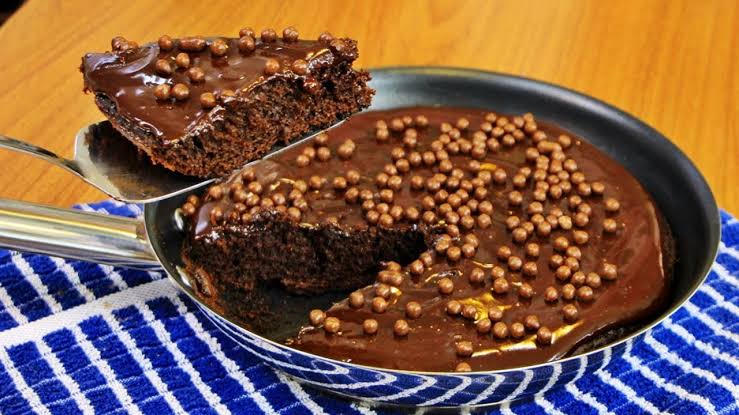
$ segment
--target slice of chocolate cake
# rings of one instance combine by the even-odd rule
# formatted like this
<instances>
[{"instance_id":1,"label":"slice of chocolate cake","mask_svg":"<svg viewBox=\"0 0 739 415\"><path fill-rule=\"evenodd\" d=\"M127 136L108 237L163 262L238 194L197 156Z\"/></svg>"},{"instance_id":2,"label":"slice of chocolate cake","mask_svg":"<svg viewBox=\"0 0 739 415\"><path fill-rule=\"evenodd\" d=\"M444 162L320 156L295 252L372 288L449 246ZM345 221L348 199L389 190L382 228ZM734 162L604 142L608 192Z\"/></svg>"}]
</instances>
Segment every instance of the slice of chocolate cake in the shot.
<instances>
[{"instance_id":1,"label":"slice of chocolate cake","mask_svg":"<svg viewBox=\"0 0 739 415\"><path fill-rule=\"evenodd\" d=\"M307 143L289 149L210 187L205 196L191 196L181 209L191 228L182 255L201 299L253 328L286 306L263 294L266 288L310 295L332 290L354 290L335 305L306 314L303 327L287 341L292 347L333 358L382 367L425 371L492 370L542 363L610 340L662 310L674 257L669 229L646 190L624 168L590 144L529 114L512 117L465 108L411 108L363 113Z\"/></svg>"},{"instance_id":2,"label":"slice of chocolate cake","mask_svg":"<svg viewBox=\"0 0 739 415\"><path fill-rule=\"evenodd\" d=\"M94 93L96 104L122 134L147 154L152 161L184 174L202 177L221 177L261 156L276 144L290 142L318 129L324 128L368 106L374 93L365 83L370 79L367 72L354 70L351 65L358 55L356 43L350 39L338 39L325 32L318 40L301 40L294 28L284 29L281 39L272 29L265 30L258 36L249 28L240 30L239 38L214 38L192 37L178 39L162 36L157 42L140 46L121 37L112 39L112 52L87 54L83 57L81 69L84 76L85 90Z\"/></svg>"}]
</instances>

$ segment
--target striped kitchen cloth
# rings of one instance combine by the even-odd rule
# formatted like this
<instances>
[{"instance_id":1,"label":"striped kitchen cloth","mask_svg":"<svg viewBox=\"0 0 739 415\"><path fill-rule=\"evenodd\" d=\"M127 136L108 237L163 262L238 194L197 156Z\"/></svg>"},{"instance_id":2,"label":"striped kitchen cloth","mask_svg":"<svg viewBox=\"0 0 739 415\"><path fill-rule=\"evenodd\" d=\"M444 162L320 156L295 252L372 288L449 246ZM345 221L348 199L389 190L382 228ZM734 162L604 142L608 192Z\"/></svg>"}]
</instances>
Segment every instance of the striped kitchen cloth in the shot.
<instances>
[{"instance_id":1,"label":"striped kitchen cloth","mask_svg":"<svg viewBox=\"0 0 739 415\"><path fill-rule=\"evenodd\" d=\"M372 408L330 397L300 385L261 362L218 331L197 308L159 273L145 272L0 249L0 414L134 413L163 415L170 413L391 413L384 409ZM496 408L492 413L673 413L696 414L706 413L739 414L739 221L722 212L722 241L717 261L707 281L690 302L621 357L616 358L604 369L586 375L569 386L553 390L541 397ZM110 201L80 208L133 217L141 213L139 207Z\"/></svg>"}]
</instances>

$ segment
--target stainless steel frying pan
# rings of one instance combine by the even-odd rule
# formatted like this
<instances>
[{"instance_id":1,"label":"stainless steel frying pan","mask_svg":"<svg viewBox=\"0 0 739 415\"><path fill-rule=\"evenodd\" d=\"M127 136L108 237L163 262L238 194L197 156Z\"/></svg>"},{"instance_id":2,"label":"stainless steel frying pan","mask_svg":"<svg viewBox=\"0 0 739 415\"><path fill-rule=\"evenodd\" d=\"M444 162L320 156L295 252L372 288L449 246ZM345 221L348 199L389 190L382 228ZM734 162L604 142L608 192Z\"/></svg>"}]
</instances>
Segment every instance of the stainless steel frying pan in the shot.
<instances>
[{"instance_id":1,"label":"stainless steel frying pan","mask_svg":"<svg viewBox=\"0 0 739 415\"><path fill-rule=\"evenodd\" d=\"M427 373L382 369L337 361L291 349L279 342L312 308L328 306L334 299L329 296L296 297L280 325L262 332L249 332L197 300L181 267L180 252L184 234L175 212L186 196L181 195L145 205L143 218L135 220L32 205L20 202L0 200L0 245L11 248L124 266L165 269L174 284L190 296L216 325L234 340L269 364L308 384L349 397L387 404L444 407L488 405L534 395L573 381L581 375L598 369L686 302L704 280L716 255L720 234L720 222L716 203L705 180L683 153L658 132L637 119L600 101L557 86L518 77L472 70L432 67L399 67L372 71L372 86L378 91L371 109L383 109L419 105L463 106L485 108L508 113L533 112L539 118L553 122L588 140L628 168L651 193L671 226L677 245L677 261L669 307L664 313L630 336L585 354L533 366L497 371L462 373Z\"/></svg>"}]
</instances>

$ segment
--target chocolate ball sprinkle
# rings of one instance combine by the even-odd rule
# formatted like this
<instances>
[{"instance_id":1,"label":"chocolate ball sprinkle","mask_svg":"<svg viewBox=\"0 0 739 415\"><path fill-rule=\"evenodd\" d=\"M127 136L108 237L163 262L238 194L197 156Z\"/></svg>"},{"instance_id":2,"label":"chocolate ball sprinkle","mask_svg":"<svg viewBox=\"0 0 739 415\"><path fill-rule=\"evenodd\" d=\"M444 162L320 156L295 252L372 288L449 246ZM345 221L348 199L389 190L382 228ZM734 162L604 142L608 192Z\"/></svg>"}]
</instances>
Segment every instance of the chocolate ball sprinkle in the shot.
<instances>
[{"instance_id":1,"label":"chocolate ball sprinkle","mask_svg":"<svg viewBox=\"0 0 739 415\"><path fill-rule=\"evenodd\" d=\"M462 310L462 304L455 300L450 300L452 301L447 302L446 308L446 312L450 315L458 315L460 314Z\"/></svg>"},{"instance_id":2,"label":"chocolate ball sprinkle","mask_svg":"<svg viewBox=\"0 0 739 415\"><path fill-rule=\"evenodd\" d=\"M209 46L210 51L213 56L220 57L225 55L228 51L228 45L226 41L222 39L214 39Z\"/></svg>"},{"instance_id":3,"label":"chocolate ball sprinkle","mask_svg":"<svg viewBox=\"0 0 739 415\"><path fill-rule=\"evenodd\" d=\"M539 329L540 327L540 323L538 317L534 315L527 315L524 320L524 325L527 330L531 331L535 331Z\"/></svg>"},{"instance_id":4,"label":"chocolate ball sprinkle","mask_svg":"<svg viewBox=\"0 0 739 415\"><path fill-rule=\"evenodd\" d=\"M296 207L289 207L287 210L288 217L291 221L295 222L299 222L301 220L302 214L301 210Z\"/></svg>"},{"instance_id":5,"label":"chocolate ball sprinkle","mask_svg":"<svg viewBox=\"0 0 739 415\"><path fill-rule=\"evenodd\" d=\"M205 92L200 95L200 103L203 108L208 109L215 107L216 103L216 99L213 93L209 92Z\"/></svg>"},{"instance_id":6,"label":"chocolate ball sprinkle","mask_svg":"<svg viewBox=\"0 0 739 415\"><path fill-rule=\"evenodd\" d=\"M584 284L586 279L586 275L581 271L578 271L574 273L570 279L570 282L576 287L578 287Z\"/></svg>"},{"instance_id":7,"label":"chocolate ball sprinkle","mask_svg":"<svg viewBox=\"0 0 739 415\"><path fill-rule=\"evenodd\" d=\"M606 211L612 213L617 212L620 208L620 203L614 198L609 198L605 200L605 207Z\"/></svg>"},{"instance_id":8,"label":"chocolate ball sprinkle","mask_svg":"<svg viewBox=\"0 0 739 415\"><path fill-rule=\"evenodd\" d=\"M533 261L529 261L524 264L522 270L524 275L528 276L529 277L534 277L537 275L538 271L537 264Z\"/></svg>"},{"instance_id":9,"label":"chocolate ball sprinkle","mask_svg":"<svg viewBox=\"0 0 739 415\"><path fill-rule=\"evenodd\" d=\"M594 293L592 288L586 285L583 285L577 289L576 295L578 300L581 301L587 302L592 301L594 297Z\"/></svg>"},{"instance_id":10,"label":"chocolate ball sprinkle","mask_svg":"<svg viewBox=\"0 0 739 415\"><path fill-rule=\"evenodd\" d=\"M380 314L385 312L387 310L388 304L386 300L382 297L377 296L379 297L374 297L372 300L372 310L376 313Z\"/></svg>"},{"instance_id":11,"label":"chocolate ball sprinkle","mask_svg":"<svg viewBox=\"0 0 739 415\"><path fill-rule=\"evenodd\" d=\"M589 217L592 213L592 209L589 204L585 203L580 203L577 208L578 212L582 213Z\"/></svg>"},{"instance_id":12,"label":"chocolate ball sprinkle","mask_svg":"<svg viewBox=\"0 0 739 415\"><path fill-rule=\"evenodd\" d=\"M521 298L526 299L530 299L532 298L534 294L534 290L532 286L530 284L526 283L522 283L518 288L518 294Z\"/></svg>"},{"instance_id":13,"label":"chocolate ball sprinkle","mask_svg":"<svg viewBox=\"0 0 739 415\"><path fill-rule=\"evenodd\" d=\"M508 217L505 222L506 226L509 230L513 230L520 226L521 221L519 217L514 215Z\"/></svg>"},{"instance_id":14,"label":"chocolate ball sprinkle","mask_svg":"<svg viewBox=\"0 0 739 415\"><path fill-rule=\"evenodd\" d=\"M475 306L470 304L466 305L464 305L461 312L463 317L471 320L475 320L477 315L477 310Z\"/></svg>"},{"instance_id":15,"label":"chocolate ball sprinkle","mask_svg":"<svg viewBox=\"0 0 739 415\"><path fill-rule=\"evenodd\" d=\"M618 229L618 225L616 221L614 219L610 218L605 218L603 221L603 228L604 232L609 233L615 233Z\"/></svg>"},{"instance_id":16,"label":"chocolate ball sprinkle","mask_svg":"<svg viewBox=\"0 0 739 415\"><path fill-rule=\"evenodd\" d=\"M471 270L469 275L468 278L470 282L474 284L478 284L483 282L485 278L485 273L481 268L477 267L476 267Z\"/></svg>"},{"instance_id":17,"label":"chocolate ball sprinkle","mask_svg":"<svg viewBox=\"0 0 739 415\"><path fill-rule=\"evenodd\" d=\"M527 239L528 237L528 233L524 228L520 227L518 227L512 231L512 236L514 241L520 244L524 243Z\"/></svg>"},{"instance_id":18,"label":"chocolate ball sprinkle","mask_svg":"<svg viewBox=\"0 0 739 415\"><path fill-rule=\"evenodd\" d=\"M162 101L169 100L171 95L171 86L168 84L160 84L155 87L154 92L156 99Z\"/></svg>"},{"instance_id":19,"label":"chocolate ball sprinkle","mask_svg":"<svg viewBox=\"0 0 739 415\"><path fill-rule=\"evenodd\" d=\"M295 161L299 168L300 167L306 167L310 164L311 160L311 158L304 154L301 154L297 156Z\"/></svg>"},{"instance_id":20,"label":"chocolate ball sprinkle","mask_svg":"<svg viewBox=\"0 0 739 415\"><path fill-rule=\"evenodd\" d=\"M476 252L476 248L473 246L469 244L463 244L461 248L462 255L466 258L471 258L475 256ZM463 217L463 223L465 218L466 217Z\"/></svg>"},{"instance_id":21,"label":"chocolate ball sprinkle","mask_svg":"<svg viewBox=\"0 0 739 415\"><path fill-rule=\"evenodd\" d=\"M182 69L186 69L190 67L190 58L188 54L183 52L177 54L175 60L175 62L178 68Z\"/></svg>"},{"instance_id":22,"label":"chocolate ball sprinkle","mask_svg":"<svg viewBox=\"0 0 739 415\"><path fill-rule=\"evenodd\" d=\"M455 372L471 372L472 370L471 366L467 363L465 362L461 362L457 364L455 368Z\"/></svg>"},{"instance_id":23,"label":"chocolate ball sprinkle","mask_svg":"<svg viewBox=\"0 0 739 415\"><path fill-rule=\"evenodd\" d=\"M617 265L605 262L601 265L599 273L604 280L612 281L616 279L618 275L617 270Z\"/></svg>"},{"instance_id":24,"label":"chocolate ball sprinkle","mask_svg":"<svg viewBox=\"0 0 739 415\"><path fill-rule=\"evenodd\" d=\"M331 33L327 32L322 32L319 36L318 38L319 42L324 43L330 43L334 38Z\"/></svg>"},{"instance_id":25,"label":"chocolate ball sprinkle","mask_svg":"<svg viewBox=\"0 0 739 415\"><path fill-rule=\"evenodd\" d=\"M546 327L542 327L537 330L536 337L537 343L541 345L550 345L552 344L553 336L552 332L547 328Z\"/></svg>"},{"instance_id":26,"label":"chocolate ball sprinkle","mask_svg":"<svg viewBox=\"0 0 739 415\"><path fill-rule=\"evenodd\" d=\"M505 271L502 267L498 266L494 266L491 270L491 275L493 279L498 278L502 278L506 275Z\"/></svg>"},{"instance_id":27,"label":"chocolate ball sprinkle","mask_svg":"<svg viewBox=\"0 0 739 415\"><path fill-rule=\"evenodd\" d=\"M162 35L158 40L158 45L161 51L168 51L172 49L174 45L174 43L170 36L166 35Z\"/></svg>"},{"instance_id":28,"label":"chocolate ball sprinkle","mask_svg":"<svg viewBox=\"0 0 739 415\"><path fill-rule=\"evenodd\" d=\"M325 313L322 310L316 309L310 311L309 316L310 323L314 326L319 326L324 323L326 317Z\"/></svg>"},{"instance_id":29,"label":"chocolate ball sprinkle","mask_svg":"<svg viewBox=\"0 0 739 415\"><path fill-rule=\"evenodd\" d=\"M296 60L292 62L291 67L292 72L298 75L306 75L309 73L308 64L305 60L300 59L296 59Z\"/></svg>"},{"instance_id":30,"label":"chocolate ball sprinkle","mask_svg":"<svg viewBox=\"0 0 739 415\"><path fill-rule=\"evenodd\" d=\"M567 238L563 236L558 236L560 237L555 238L552 245L554 249L558 251L563 252L569 247L569 242Z\"/></svg>"},{"instance_id":31,"label":"chocolate ball sprinkle","mask_svg":"<svg viewBox=\"0 0 739 415\"><path fill-rule=\"evenodd\" d=\"M540 253L540 248L538 244L534 242L526 244L526 245L525 249L526 255L532 258L538 258L538 257Z\"/></svg>"},{"instance_id":32,"label":"chocolate ball sprinkle","mask_svg":"<svg viewBox=\"0 0 739 415\"><path fill-rule=\"evenodd\" d=\"M559 298L559 294L556 288L552 286L550 286L545 289L544 293L544 297L545 301L550 302L554 302L558 300Z\"/></svg>"},{"instance_id":33,"label":"chocolate ball sprinkle","mask_svg":"<svg viewBox=\"0 0 739 415\"><path fill-rule=\"evenodd\" d=\"M523 261L519 257L515 256L512 256L508 258L507 264L509 269L513 271L517 271L521 269L523 265Z\"/></svg>"},{"instance_id":34,"label":"chocolate ball sprinkle","mask_svg":"<svg viewBox=\"0 0 739 415\"><path fill-rule=\"evenodd\" d=\"M201 68L197 67L192 67L187 70L187 75L191 82L194 83L198 83L203 82L205 78L205 74L203 70Z\"/></svg>"},{"instance_id":35,"label":"chocolate ball sprinkle","mask_svg":"<svg viewBox=\"0 0 739 415\"><path fill-rule=\"evenodd\" d=\"M437 283L439 291L441 294L448 295L452 293L454 289L454 284L452 280L449 278L445 277L441 279L437 282Z\"/></svg>"},{"instance_id":36,"label":"chocolate ball sprinkle","mask_svg":"<svg viewBox=\"0 0 739 415\"><path fill-rule=\"evenodd\" d=\"M579 260L573 257L566 257L564 261L564 266L570 267L569 268L573 271L578 271L580 267L580 265Z\"/></svg>"},{"instance_id":37,"label":"chocolate ball sprinkle","mask_svg":"<svg viewBox=\"0 0 739 415\"><path fill-rule=\"evenodd\" d=\"M486 229L492 225L492 218L487 214L482 214L478 215L477 222L477 226L482 229Z\"/></svg>"},{"instance_id":38,"label":"chocolate ball sprinkle","mask_svg":"<svg viewBox=\"0 0 739 415\"><path fill-rule=\"evenodd\" d=\"M581 259L582 255L580 248L576 246L571 246L567 248L566 253L567 256L579 260Z\"/></svg>"},{"instance_id":39,"label":"chocolate ball sprinkle","mask_svg":"<svg viewBox=\"0 0 739 415\"><path fill-rule=\"evenodd\" d=\"M365 301L363 293L359 291L355 291L350 294L349 299L349 303L352 308L360 308L364 305L364 301Z\"/></svg>"},{"instance_id":40,"label":"chocolate ball sprinkle","mask_svg":"<svg viewBox=\"0 0 739 415\"><path fill-rule=\"evenodd\" d=\"M173 85L171 92L175 99L179 101L182 101L188 99L189 97L190 92L188 87L184 84L180 83Z\"/></svg>"},{"instance_id":41,"label":"chocolate ball sprinkle","mask_svg":"<svg viewBox=\"0 0 739 415\"><path fill-rule=\"evenodd\" d=\"M589 222L589 218L586 214L582 212L578 212L574 217L574 221L575 225L579 227L583 227L587 226Z\"/></svg>"},{"instance_id":42,"label":"chocolate ball sprinkle","mask_svg":"<svg viewBox=\"0 0 739 415\"><path fill-rule=\"evenodd\" d=\"M562 294L562 298L565 300L569 300L567 301L574 299L576 291L576 289L574 285L570 284L566 284L561 288Z\"/></svg>"},{"instance_id":43,"label":"chocolate ball sprinkle","mask_svg":"<svg viewBox=\"0 0 739 415\"><path fill-rule=\"evenodd\" d=\"M594 289L600 287L602 283L600 275L594 272L589 272L586 276L585 283L588 287L589 286Z\"/></svg>"},{"instance_id":44,"label":"chocolate ball sprinkle","mask_svg":"<svg viewBox=\"0 0 739 415\"><path fill-rule=\"evenodd\" d=\"M376 211L372 210L368 210L365 216L365 218L369 224L374 225L378 223L380 215L381 214Z\"/></svg>"},{"instance_id":45,"label":"chocolate ball sprinkle","mask_svg":"<svg viewBox=\"0 0 739 415\"><path fill-rule=\"evenodd\" d=\"M196 210L195 206L191 203L187 202L182 205L181 210L182 213L185 217L189 217L195 214Z\"/></svg>"},{"instance_id":46,"label":"chocolate ball sprinkle","mask_svg":"<svg viewBox=\"0 0 739 415\"><path fill-rule=\"evenodd\" d=\"M340 176L333 178L332 187L336 190L343 190L347 188L347 182L345 178Z\"/></svg>"},{"instance_id":47,"label":"chocolate ball sprinkle","mask_svg":"<svg viewBox=\"0 0 739 415\"><path fill-rule=\"evenodd\" d=\"M507 260L512 254L512 252L510 248L506 246L501 246L497 251L497 258L501 260Z\"/></svg>"},{"instance_id":48,"label":"chocolate ball sprinkle","mask_svg":"<svg viewBox=\"0 0 739 415\"><path fill-rule=\"evenodd\" d=\"M239 30L239 36L241 37L248 36L254 38L255 36L255 31L250 27L246 27Z\"/></svg>"},{"instance_id":49,"label":"chocolate ball sprinkle","mask_svg":"<svg viewBox=\"0 0 739 415\"><path fill-rule=\"evenodd\" d=\"M174 71L169 61L165 59L158 59L155 64L155 70L157 74L167 77L171 75Z\"/></svg>"},{"instance_id":50,"label":"chocolate ball sprinkle","mask_svg":"<svg viewBox=\"0 0 739 415\"><path fill-rule=\"evenodd\" d=\"M317 158L321 161L326 161L330 160L331 156L331 152L329 148L324 146L321 147L320 147L316 150L316 154Z\"/></svg>"},{"instance_id":51,"label":"chocolate ball sprinkle","mask_svg":"<svg viewBox=\"0 0 739 415\"><path fill-rule=\"evenodd\" d=\"M277 34L273 29L269 28L262 31L260 36L262 41L266 43L276 42L277 38Z\"/></svg>"},{"instance_id":52,"label":"chocolate ball sprinkle","mask_svg":"<svg viewBox=\"0 0 739 415\"><path fill-rule=\"evenodd\" d=\"M210 222L215 225L222 223L223 219L223 212L221 207L219 206L215 206L210 212Z\"/></svg>"},{"instance_id":53,"label":"chocolate ball sprinkle","mask_svg":"<svg viewBox=\"0 0 739 415\"><path fill-rule=\"evenodd\" d=\"M416 319L420 317L422 313L422 309L421 305L417 302L413 301L411 301L407 303L405 307L405 311L407 316L412 319Z\"/></svg>"},{"instance_id":54,"label":"chocolate ball sprinkle","mask_svg":"<svg viewBox=\"0 0 739 415\"><path fill-rule=\"evenodd\" d=\"M577 320L578 319L579 311L577 307L573 304L566 304L566 305L562 307L562 313L565 321L569 322L573 322Z\"/></svg>"},{"instance_id":55,"label":"chocolate ball sprinkle","mask_svg":"<svg viewBox=\"0 0 739 415\"><path fill-rule=\"evenodd\" d=\"M362 324L364 333L371 335L375 334L378 330L379 325L376 319L365 319Z\"/></svg>"},{"instance_id":56,"label":"chocolate ball sprinkle","mask_svg":"<svg viewBox=\"0 0 739 415\"><path fill-rule=\"evenodd\" d=\"M482 334L486 334L490 332L493 324L489 318L482 318L475 323L475 326L478 333Z\"/></svg>"},{"instance_id":57,"label":"chocolate ball sprinkle","mask_svg":"<svg viewBox=\"0 0 739 415\"><path fill-rule=\"evenodd\" d=\"M459 341L455 343L455 348L457 356L464 357L468 357L472 355L474 350L471 341Z\"/></svg>"},{"instance_id":58,"label":"chocolate ball sprinkle","mask_svg":"<svg viewBox=\"0 0 739 415\"><path fill-rule=\"evenodd\" d=\"M591 189L593 193L597 195L601 195L604 193L605 189L605 185L601 182L595 182L591 183Z\"/></svg>"},{"instance_id":59,"label":"chocolate ball sprinkle","mask_svg":"<svg viewBox=\"0 0 739 415\"><path fill-rule=\"evenodd\" d=\"M397 319L399 320L396 320L393 327L393 331L396 336L398 336L403 337L408 335L410 331L410 327L406 320L401 319Z\"/></svg>"},{"instance_id":60,"label":"chocolate ball sprinkle","mask_svg":"<svg viewBox=\"0 0 739 415\"><path fill-rule=\"evenodd\" d=\"M488 309L488 313L487 315L488 319L494 322L500 321L503 317L503 311L497 307L493 307L493 308Z\"/></svg>"},{"instance_id":61,"label":"chocolate ball sprinkle","mask_svg":"<svg viewBox=\"0 0 739 415\"><path fill-rule=\"evenodd\" d=\"M265 61L264 72L264 74L269 76L272 75L276 74L280 69L280 64L277 60L270 58Z\"/></svg>"},{"instance_id":62,"label":"chocolate ball sprinkle","mask_svg":"<svg viewBox=\"0 0 739 415\"><path fill-rule=\"evenodd\" d=\"M509 329L510 335L513 339L518 339L522 338L525 334L525 327L520 322L516 322L511 324Z\"/></svg>"},{"instance_id":63,"label":"chocolate ball sprinkle","mask_svg":"<svg viewBox=\"0 0 739 415\"><path fill-rule=\"evenodd\" d=\"M237 42L237 46L240 52L245 53L249 53L253 52L256 48L256 44L253 36L244 35L240 37Z\"/></svg>"},{"instance_id":64,"label":"chocolate ball sprinkle","mask_svg":"<svg viewBox=\"0 0 739 415\"><path fill-rule=\"evenodd\" d=\"M572 273L571 268L566 265L562 265L556 268L555 274L556 278L560 281L567 281L570 277Z\"/></svg>"},{"instance_id":65,"label":"chocolate ball sprinkle","mask_svg":"<svg viewBox=\"0 0 739 415\"><path fill-rule=\"evenodd\" d=\"M508 281L504 278L496 278L493 282L493 291L497 294L504 294L508 293L510 289L510 285Z\"/></svg>"},{"instance_id":66,"label":"chocolate ball sprinkle","mask_svg":"<svg viewBox=\"0 0 739 415\"><path fill-rule=\"evenodd\" d=\"M283 40L286 42L295 42L299 39L299 34L296 28L292 26L289 26L283 30Z\"/></svg>"},{"instance_id":67,"label":"chocolate ball sprinkle","mask_svg":"<svg viewBox=\"0 0 739 415\"><path fill-rule=\"evenodd\" d=\"M580 230L574 230L573 233L573 239L577 245L582 245L586 244L589 240L589 235L586 231Z\"/></svg>"},{"instance_id":68,"label":"chocolate ball sprinkle","mask_svg":"<svg viewBox=\"0 0 739 415\"><path fill-rule=\"evenodd\" d=\"M325 319L324 326L324 330L329 333L334 334L339 332L341 328L341 323L339 319L335 317L328 317Z\"/></svg>"},{"instance_id":69,"label":"chocolate ball sprinkle","mask_svg":"<svg viewBox=\"0 0 739 415\"><path fill-rule=\"evenodd\" d=\"M496 339L502 340L508 338L509 334L509 330L507 324L504 323L499 321L494 324L492 329L493 335Z\"/></svg>"}]
</instances>

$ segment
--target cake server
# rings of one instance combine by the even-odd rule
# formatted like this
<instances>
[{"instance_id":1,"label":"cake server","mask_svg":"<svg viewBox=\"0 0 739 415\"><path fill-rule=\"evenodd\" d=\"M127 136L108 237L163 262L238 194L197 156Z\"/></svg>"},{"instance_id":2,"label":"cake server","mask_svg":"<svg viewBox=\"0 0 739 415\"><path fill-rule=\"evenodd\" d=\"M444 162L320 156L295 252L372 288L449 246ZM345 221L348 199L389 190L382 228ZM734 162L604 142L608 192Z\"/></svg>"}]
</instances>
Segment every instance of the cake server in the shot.
<instances>
[{"instance_id":1,"label":"cake server","mask_svg":"<svg viewBox=\"0 0 739 415\"><path fill-rule=\"evenodd\" d=\"M48 150L32 144L0 134L0 148L28 154L49 162L74 174L101 191L118 200L131 203L149 203L189 191L201 185L211 183L215 179L206 179L184 175L153 164L147 156L117 132L108 121L101 121L84 127L79 130L75 138L74 157L70 159L63 158ZM263 158L251 162L255 163L281 150L289 148L314 137L317 133L299 139L286 146L276 145ZM339 125L342 120L333 125Z\"/></svg>"},{"instance_id":2,"label":"cake server","mask_svg":"<svg viewBox=\"0 0 739 415\"><path fill-rule=\"evenodd\" d=\"M138 203L151 202L193 189L199 185L213 181L182 175L150 162L147 156L139 152L136 147L118 133L106 120L86 126L79 130L75 138L74 157L70 159L63 158L48 150L4 135L0 135L0 148L29 154L69 171L113 198L127 202Z\"/></svg>"},{"instance_id":3,"label":"cake server","mask_svg":"<svg viewBox=\"0 0 739 415\"><path fill-rule=\"evenodd\" d=\"M117 265L148 269L164 269L173 283L193 300L213 324L264 362L307 384L336 394L377 404L442 408L454 408L449 412L458 413L458 408L492 405L542 394L553 388L574 382L585 373L591 373L622 354L652 328L671 315L692 296L704 280L716 255L720 238L720 220L717 205L705 180L686 156L664 136L639 120L603 102L557 86L513 76L472 70L431 67L407 67L374 70L371 85L378 92L370 109L385 109L417 105L477 106L510 113L530 111L581 136L621 163L647 188L670 224L677 244L677 257L670 297L664 312L648 321L637 331L589 352L531 366L492 371L462 372L414 372L366 366L332 359L292 349L280 341L300 326L311 308L325 308L333 300L330 295L310 296L291 296L280 310L280 325L268 330L253 331L246 329L196 296L192 286L194 282L184 271L180 250L186 235L177 211L187 197L183 194L144 205L143 218L134 219L56 208L0 199L0 246L9 248Z\"/></svg>"}]
</instances>

